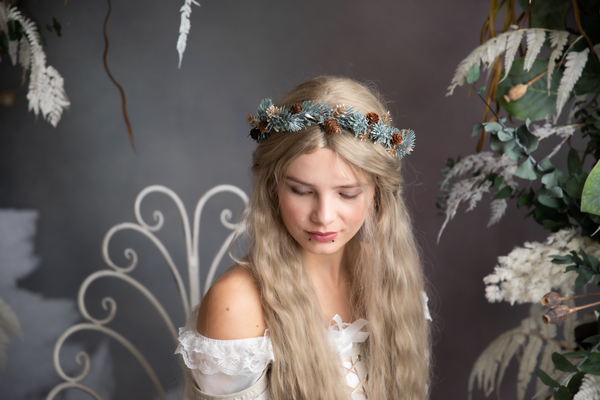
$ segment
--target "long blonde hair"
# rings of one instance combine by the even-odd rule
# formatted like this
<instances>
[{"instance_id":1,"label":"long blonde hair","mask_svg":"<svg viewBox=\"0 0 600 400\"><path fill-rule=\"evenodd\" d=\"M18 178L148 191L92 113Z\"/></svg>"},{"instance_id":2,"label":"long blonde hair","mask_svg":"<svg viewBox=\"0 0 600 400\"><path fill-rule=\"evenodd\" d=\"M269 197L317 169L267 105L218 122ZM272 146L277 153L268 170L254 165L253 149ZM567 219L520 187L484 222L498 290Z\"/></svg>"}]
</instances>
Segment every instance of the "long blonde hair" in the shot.
<instances>
[{"instance_id":1,"label":"long blonde hair","mask_svg":"<svg viewBox=\"0 0 600 400\"><path fill-rule=\"evenodd\" d=\"M271 337L275 357L271 377L271 399L299 399L347 400L349 395L338 356L330 344L322 320L313 286L303 267L299 245L287 231L280 216L277 193L290 163L299 156L323 148L332 149L356 171L363 171L375 186L375 199L362 231L346 245L346 251L352 253L350 269L353 283L352 302L354 317L369 320L371 335L365 343L366 360L368 372L368 396L370 400L391 399L426 399L429 382L430 339L428 323L425 319L422 292L424 285L420 256L415 242L411 220L402 197L402 182L399 160L387 154L382 146L356 139L348 132L332 135L326 133L316 125L294 133L274 133L254 150L252 168L254 187L245 217L246 233L250 239L249 255L239 263L249 269L259 287L265 320ZM276 106L287 106L307 100L352 106L365 114L372 111L382 115L387 111L378 94L366 86L350 79L334 77L319 77L300 83L276 102Z\"/></svg>"}]
</instances>

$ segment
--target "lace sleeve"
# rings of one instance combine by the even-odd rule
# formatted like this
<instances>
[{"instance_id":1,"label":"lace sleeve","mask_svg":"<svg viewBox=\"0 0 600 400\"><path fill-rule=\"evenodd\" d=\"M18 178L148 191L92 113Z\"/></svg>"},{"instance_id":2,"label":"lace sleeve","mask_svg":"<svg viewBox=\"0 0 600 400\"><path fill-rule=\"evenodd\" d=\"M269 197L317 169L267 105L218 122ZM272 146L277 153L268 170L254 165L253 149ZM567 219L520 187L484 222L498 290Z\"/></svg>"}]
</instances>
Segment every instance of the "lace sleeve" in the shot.
<instances>
[{"instance_id":1,"label":"lace sleeve","mask_svg":"<svg viewBox=\"0 0 600 400\"><path fill-rule=\"evenodd\" d=\"M196 331L197 308L189 318L186 326L179 330L179 344L175 352L181 355L185 364L190 370L199 387L205 392L213 395L230 394L248 388L258 380L264 370L274 360L272 345L267 330L262 337L235 340L216 340L205 337Z\"/></svg>"}]
</instances>

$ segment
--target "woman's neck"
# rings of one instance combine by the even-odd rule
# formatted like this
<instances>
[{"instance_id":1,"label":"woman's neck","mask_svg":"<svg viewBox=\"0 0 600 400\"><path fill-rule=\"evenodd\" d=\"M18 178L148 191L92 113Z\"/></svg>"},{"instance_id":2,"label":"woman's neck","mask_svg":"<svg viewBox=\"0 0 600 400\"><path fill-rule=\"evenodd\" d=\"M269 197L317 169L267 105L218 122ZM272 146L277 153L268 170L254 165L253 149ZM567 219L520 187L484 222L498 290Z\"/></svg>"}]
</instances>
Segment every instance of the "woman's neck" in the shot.
<instances>
[{"instance_id":1,"label":"woman's neck","mask_svg":"<svg viewBox=\"0 0 600 400\"><path fill-rule=\"evenodd\" d=\"M336 314L341 316L343 322L351 322L352 316L351 304L349 295L351 291L351 275L349 272L343 249L338 254L324 255L307 254L303 259L306 271L314 286L318 299L323 321L327 325Z\"/></svg>"}]
</instances>

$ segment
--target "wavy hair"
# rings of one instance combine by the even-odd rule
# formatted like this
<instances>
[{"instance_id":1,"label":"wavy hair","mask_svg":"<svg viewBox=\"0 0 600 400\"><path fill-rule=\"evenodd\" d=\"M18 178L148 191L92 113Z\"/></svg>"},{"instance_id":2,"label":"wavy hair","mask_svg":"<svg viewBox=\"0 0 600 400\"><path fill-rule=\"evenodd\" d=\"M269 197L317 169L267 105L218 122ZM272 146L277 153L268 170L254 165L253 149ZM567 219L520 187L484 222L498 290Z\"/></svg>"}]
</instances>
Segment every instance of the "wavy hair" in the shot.
<instances>
[{"instance_id":1,"label":"wavy hair","mask_svg":"<svg viewBox=\"0 0 600 400\"><path fill-rule=\"evenodd\" d=\"M349 269L352 277L352 306L354 318L366 318L369 322L371 334L365 344L365 360L368 372L368 396L370 400L391 399L427 399L429 382L430 332L424 314L422 265L413 234L411 219L402 196L401 163L380 145L358 140L349 131L333 135L327 134L317 125L295 133L275 132L254 151L252 164L253 190L244 220L250 243L248 257L238 262L250 271L259 288L264 316L272 341L275 357L271 375L271 399L299 399L347 400L349 395L337 353L330 345L313 286L304 269L299 245L286 230L279 212L278 187L284 182L287 169L291 162L301 155L323 148L331 149L357 172L363 172L375 187L375 197L363 228L346 246L345 251L351 253ZM299 84L278 100L275 106L287 106L307 100L352 106L365 114L373 111L381 115L387 112L384 103L376 91L351 79L335 77L318 77Z\"/></svg>"}]
</instances>

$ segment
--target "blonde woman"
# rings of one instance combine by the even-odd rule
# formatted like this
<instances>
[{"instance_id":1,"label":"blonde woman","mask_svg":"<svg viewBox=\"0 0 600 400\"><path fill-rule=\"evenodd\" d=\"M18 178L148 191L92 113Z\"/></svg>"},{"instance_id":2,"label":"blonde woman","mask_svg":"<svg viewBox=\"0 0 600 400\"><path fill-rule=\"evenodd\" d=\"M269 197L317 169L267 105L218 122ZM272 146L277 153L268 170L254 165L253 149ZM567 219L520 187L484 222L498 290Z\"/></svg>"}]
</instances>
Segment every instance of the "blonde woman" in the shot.
<instances>
[{"instance_id":1,"label":"blonde woman","mask_svg":"<svg viewBox=\"0 0 600 400\"><path fill-rule=\"evenodd\" d=\"M268 99L261 103L257 116L248 116L252 136L259 144L252 156L253 190L245 218L246 234L250 240L250 253L217 280L180 332L178 353L182 355L188 380L185 395L187 399L314 399L333 400L426 399L428 395L430 346L428 316L421 263L409 215L402 196L401 158L413 150L413 131L394 128L388 112L379 96L365 85L346 78L320 77L300 83L274 104Z\"/></svg>"}]
</instances>

